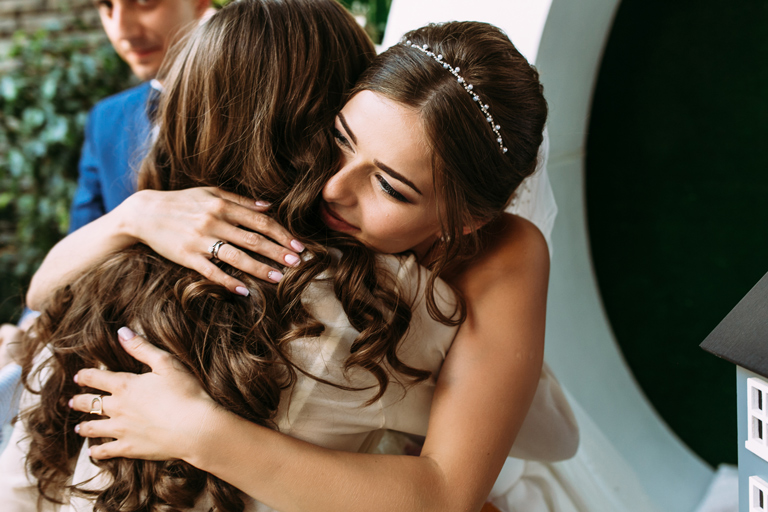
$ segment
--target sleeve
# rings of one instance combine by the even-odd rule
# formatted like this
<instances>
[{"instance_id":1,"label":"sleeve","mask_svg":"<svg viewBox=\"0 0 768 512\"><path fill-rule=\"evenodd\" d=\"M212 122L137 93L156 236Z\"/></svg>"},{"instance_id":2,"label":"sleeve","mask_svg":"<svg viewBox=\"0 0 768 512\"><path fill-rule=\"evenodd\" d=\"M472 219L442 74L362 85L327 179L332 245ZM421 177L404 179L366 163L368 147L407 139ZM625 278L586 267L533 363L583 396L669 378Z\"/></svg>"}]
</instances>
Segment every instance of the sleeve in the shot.
<instances>
[{"instance_id":1,"label":"sleeve","mask_svg":"<svg viewBox=\"0 0 768 512\"><path fill-rule=\"evenodd\" d=\"M21 366L15 363L11 363L0 369L0 425L4 429L0 436L1 440L5 431L5 427L11 423L11 419L15 416L18 411L18 403L20 390Z\"/></svg>"},{"instance_id":2,"label":"sleeve","mask_svg":"<svg viewBox=\"0 0 768 512\"><path fill-rule=\"evenodd\" d=\"M70 220L69 233L74 231L103 215L105 210L100 178L100 164L94 145L93 134L95 119L95 110L92 110L89 114L85 130L85 138L79 163L79 174L77 187L70 211Z\"/></svg>"}]
</instances>

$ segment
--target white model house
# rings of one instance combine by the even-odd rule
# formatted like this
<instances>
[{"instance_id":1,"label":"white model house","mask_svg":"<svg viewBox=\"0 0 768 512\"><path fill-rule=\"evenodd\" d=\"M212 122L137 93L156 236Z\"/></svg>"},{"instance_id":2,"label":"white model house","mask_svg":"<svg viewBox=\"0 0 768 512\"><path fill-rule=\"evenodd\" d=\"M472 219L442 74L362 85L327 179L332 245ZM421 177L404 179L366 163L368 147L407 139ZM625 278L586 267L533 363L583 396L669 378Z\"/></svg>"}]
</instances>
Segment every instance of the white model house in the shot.
<instances>
[{"instance_id":1,"label":"white model house","mask_svg":"<svg viewBox=\"0 0 768 512\"><path fill-rule=\"evenodd\" d=\"M739 512L768 512L768 274L766 274L712 332L700 346L706 350L737 365L737 388L739 492Z\"/></svg>"}]
</instances>

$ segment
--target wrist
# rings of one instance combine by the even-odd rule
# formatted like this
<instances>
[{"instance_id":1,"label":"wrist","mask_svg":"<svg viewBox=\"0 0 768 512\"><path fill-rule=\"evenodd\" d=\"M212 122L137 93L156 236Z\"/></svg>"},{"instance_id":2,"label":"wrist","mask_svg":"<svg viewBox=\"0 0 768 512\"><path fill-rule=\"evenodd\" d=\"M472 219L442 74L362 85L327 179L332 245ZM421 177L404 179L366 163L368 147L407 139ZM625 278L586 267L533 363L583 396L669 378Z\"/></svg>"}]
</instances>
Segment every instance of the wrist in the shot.
<instances>
[{"instance_id":1,"label":"wrist","mask_svg":"<svg viewBox=\"0 0 768 512\"><path fill-rule=\"evenodd\" d=\"M184 449L185 453L182 459L197 468L215 475L226 474L227 467L237 458L237 454L248 450L249 446L259 445L259 433L269 430L264 427L255 424L223 408L211 400L211 406L201 408L196 418L197 430Z\"/></svg>"},{"instance_id":2,"label":"wrist","mask_svg":"<svg viewBox=\"0 0 768 512\"><path fill-rule=\"evenodd\" d=\"M142 212L147 206L147 195L154 191L146 190L135 192L127 198L111 212L105 216L112 219L112 224L111 232L113 236L121 238L125 240L125 247L142 241L139 226L137 220L139 216L138 212Z\"/></svg>"},{"instance_id":3,"label":"wrist","mask_svg":"<svg viewBox=\"0 0 768 512\"><path fill-rule=\"evenodd\" d=\"M194 429L190 433L186 443L182 443L180 458L190 464L205 471L215 463L215 445L226 437L226 425L230 413L221 407L211 399L197 401L190 423Z\"/></svg>"}]
</instances>

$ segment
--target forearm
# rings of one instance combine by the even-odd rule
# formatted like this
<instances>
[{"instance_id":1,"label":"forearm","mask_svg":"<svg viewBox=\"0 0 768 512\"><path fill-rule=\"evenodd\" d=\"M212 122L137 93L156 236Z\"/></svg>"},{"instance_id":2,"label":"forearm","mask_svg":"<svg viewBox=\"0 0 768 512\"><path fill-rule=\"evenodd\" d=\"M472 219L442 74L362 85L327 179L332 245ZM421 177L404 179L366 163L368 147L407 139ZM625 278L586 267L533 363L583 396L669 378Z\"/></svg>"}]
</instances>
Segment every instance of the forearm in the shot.
<instances>
[{"instance_id":1,"label":"forearm","mask_svg":"<svg viewBox=\"0 0 768 512\"><path fill-rule=\"evenodd\" d=\"M38 311L52 291L70 282L106 256L131 245L138 240L130 232L128 211L130 198L118 208L74 232L63 239L52 248L33 277L27 295L27 306Z\"/></svg>"},{"instance_id":2,"label":"forearm","mask_svg":"<svg viewBox=\"0 0 768 512\"><path fill-rule=\"evenodd\" d=\"M452 486L436 461L428 457L399 456L350 453L325 449L256 425L225 411L219 409L199 424L206 424L206 430L200 434L196 455L188 457L188 462L225 480L261 502L283 512L357 510L390 512L394 510L420 512L462 510L474 510L473 505L465 505L466 497L458 496L463 489L459 481Z\"/></svg>"}]
</instances>

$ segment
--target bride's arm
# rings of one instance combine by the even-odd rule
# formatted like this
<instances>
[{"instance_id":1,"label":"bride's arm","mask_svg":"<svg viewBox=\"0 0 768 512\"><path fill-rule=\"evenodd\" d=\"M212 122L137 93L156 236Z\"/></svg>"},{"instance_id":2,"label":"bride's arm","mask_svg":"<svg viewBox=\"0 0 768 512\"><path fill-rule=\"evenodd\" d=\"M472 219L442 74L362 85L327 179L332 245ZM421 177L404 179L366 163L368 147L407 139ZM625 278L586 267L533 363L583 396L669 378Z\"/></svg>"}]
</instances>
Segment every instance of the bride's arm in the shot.
<instances>
[{"instance_id":1,"label":"bride's arm","mask_svg":"<svg viewBox=\"0 0 768 512\"><path fill-rule=\"evenodd\" d=\"M283 512L339 510L424 511L478 510L489 492L522 423L534 393L542 364L548 267L547 247L539 232L530 223L513 217L505 219L504 235L454 281L466 295L469 315L446 359L437 384L425 445L420 457L356 454L323 449L256 425L216 406L201 390L194 379L177 369L170 357L137 337L123 344L129 352L154 368L152 373L141 375L115 374L92 369L79 372L79 383L113 393L103 401L108 419L83 423L79 433L89 437L112 437L118 440L91 448L91 455L96 459L120 456L159 459L180 458L229 482L264 503ZM74 402L75 409L88 411L93 395L79 395Z\"/></svg>"},{"instance_id":2,"label":"bride's arm","mask_svg":"<svg viewBox=\"0 0 768 512\"><path fill-rule=\"evenodd\" d=\"M136 243L144 243L163 256L179 264L195 270L210 279L225 286L234 293L243 293L244 283L229 276L210 261L209 247L219 239L252 250L276 261L290 265L298 262L297 252L304 248L290 233L262 212L265 208L254 201L214 188L193 188L188 190L172 191L144 190L132 195L114 210L74 232L59 242L48 254L31 281L27 296L27 306L38 310L52 290L70 282L103 258ZM264 280L269 280L268 273L274 269L247 256L232 245L224 245L218 252L219 259ZM284 247L271 242L260 234L268 236Z\"/></svg>"}]
</instances>

